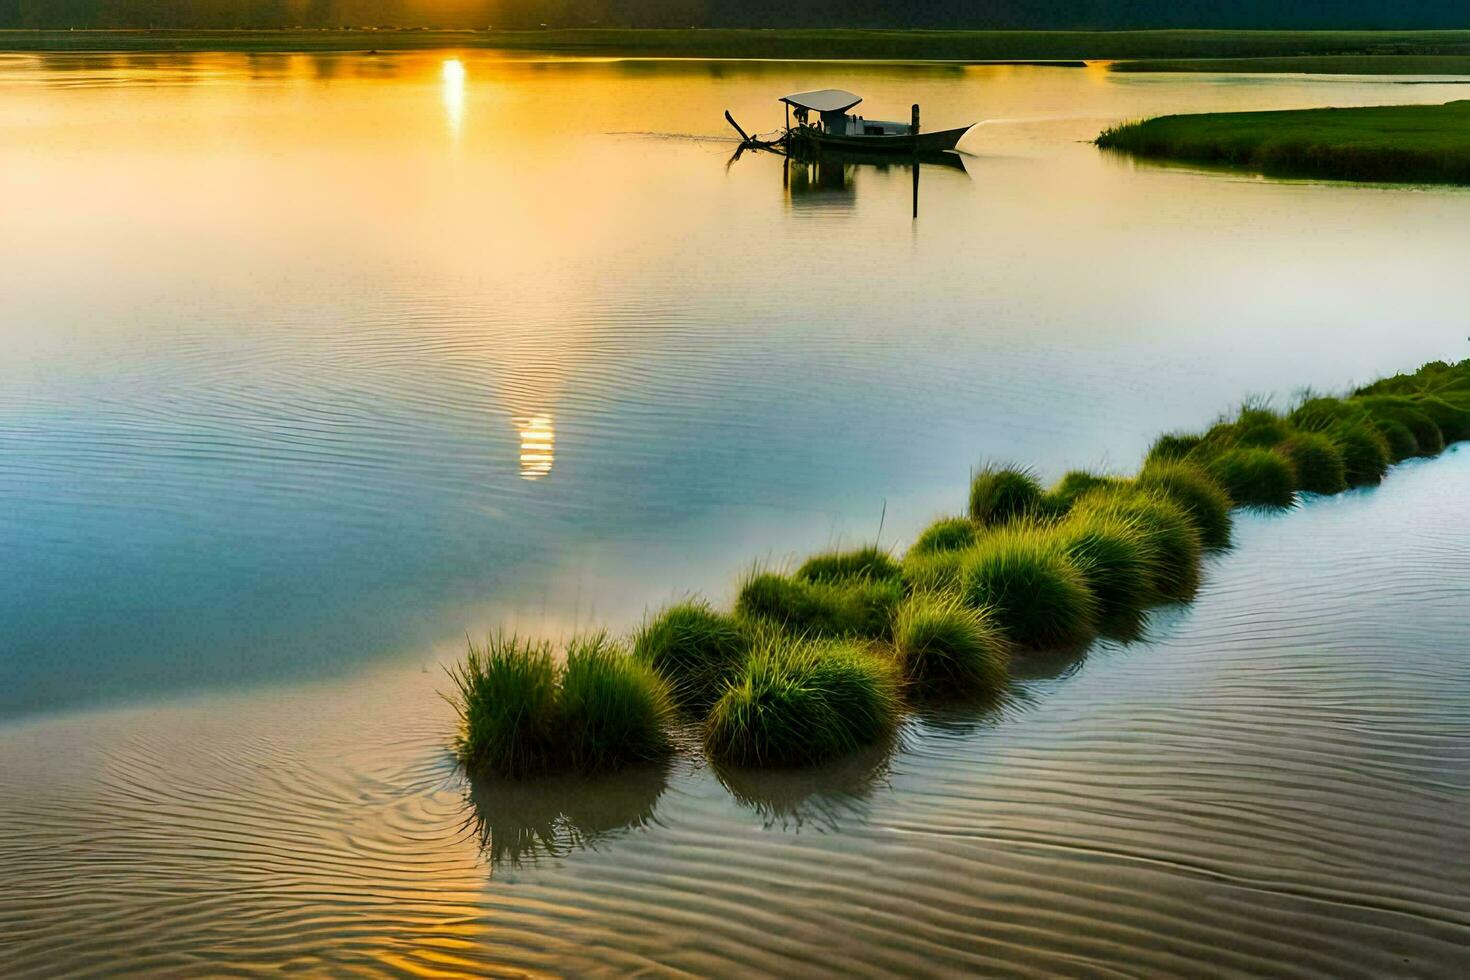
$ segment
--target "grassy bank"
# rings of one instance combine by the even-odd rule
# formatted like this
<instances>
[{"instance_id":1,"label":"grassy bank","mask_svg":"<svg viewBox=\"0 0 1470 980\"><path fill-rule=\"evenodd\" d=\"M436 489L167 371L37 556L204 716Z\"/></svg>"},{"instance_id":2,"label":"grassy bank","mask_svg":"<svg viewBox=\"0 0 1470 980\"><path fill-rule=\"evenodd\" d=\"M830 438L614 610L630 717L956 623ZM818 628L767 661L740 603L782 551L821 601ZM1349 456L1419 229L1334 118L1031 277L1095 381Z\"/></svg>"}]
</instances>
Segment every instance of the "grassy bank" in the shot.
<instances>
[{"instance_id":1,"label":"grassy bank","mask_svg":"<svg viewBox=\"0 0 1470 980\"><path fill-rule=\"evenodd\" d=\"M469 770L512 777L563 769L597 771L646 762L678 743L700 739L712 760L727 766L795 766L822 762L889 739L909 707L947 698L982 704L1004 694L1014 659L1061 649L1082 650L1098 635L1127 640L1141 635L1149 607L1192 599L1208 549L1229 547L1233 509L1289 509L1302 493L1330 494L1379 483L1393 464L1470 437L1470 359L1456 364L1434 362L1340 396L1304 396L1285 414L1251 403L1202 432L1160 436L1135 476L1071 471L1049 489L1023 468L987 465L974 473L964 513L939 519L900 557L873 546L813 556L791 573L755 570L743 580L732 612L720 612L698 598L681 602L650 618L625 647L600 634L571 640L562 667L549 645L500 635L451 672L460 719L457 754Z\"/></svg>"},{"instance_id":2,"label":"grassy bank","mask_svg":"<svg viewBox=\"0 0 1470 980\"><path fill-rule=\"evenodd\" d=\"M1439 106L1395 106L1360 108L1173 115L1122 125L1102 133L1096 145L1143 158L1245 167L1269 175L1373 181L1470 184L1470 101L1458 101Z\"/></svg>"},{"instance_id":3,"label":"grassy bank","mask_svg":"<svg viewBox=\"0 0 1470 980\"><path fill-rule=\"evenodd\" d=\"M1052 61L1169 59L1276 58L1299 56L1470 56L1470 31L1237 31L1213 30L1089 31L752 30L734 29L641 30L624 29L562 29L530 31L331 30L261 31L0 31L0 51L289 51L293 52L481 48L621 56L805 59L875 59L984 61Z\"/></svg>"},{"instance_id":4,"label":"grassy bank","mask_svg":"<svg viewBox=\"0 0 1470 980\"><path fill-rule=\"evenodd\" d=\"M1395 75L1470 75L1470 54L1313 54L1269 57L1229 57L1190 59L1163 58L1120 62L1110 67L1115 71L1126 72L1268 73Z\"/></svg>"}]
</instances>

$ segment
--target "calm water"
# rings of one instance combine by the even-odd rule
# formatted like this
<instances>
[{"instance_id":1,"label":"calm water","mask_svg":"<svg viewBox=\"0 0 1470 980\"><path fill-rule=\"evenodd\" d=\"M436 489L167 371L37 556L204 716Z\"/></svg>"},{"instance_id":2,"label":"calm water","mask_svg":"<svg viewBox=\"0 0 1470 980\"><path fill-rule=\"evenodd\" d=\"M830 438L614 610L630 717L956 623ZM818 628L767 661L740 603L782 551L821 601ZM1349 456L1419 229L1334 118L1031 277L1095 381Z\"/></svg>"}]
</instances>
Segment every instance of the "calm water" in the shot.
<instances>
[{"instance_id":1,"label":"calm water","mask_svg":"<svg viewBox=\"0 0 1470 980\"><path fill-rule=\"evenodd\" d=\"M1328 975L1462 972L1470 959L1470 880L1454 856L1470 844L1470 682L1465 681L1469 466L1463 453L1404 468L1384 487L1248 524L1194 606L1158 617L1149 642L1038 668L1006 711L917 719L898 746L817 774L759 779L711 772L693 757L597 786L464 787L446 757L438 664L498 622L558 635L594 621L620 627L690 589L724 600L740 567L875 534L894 544L960 501L967 470L986 456L1033 462L1048 477L1074 465L1131 466L1159 429L1199 426L1246 395L1335 386L1467 352L1462 263L1470 194L1261 181L1126 164L1084 143L1112 121L1168 111L1446 101L1466 88L1375 79L1126 76L1098 70L699 62L532 61L449 53L390 56L0 57L0 181L10 203L0 233L0 681L0 972L206 972L288 965L311 971L824 970L839 952L867 970L1075 973L1280 969ZM923 167L915 222L908 168L786 169L768 154L731 160L723 109L754 130L777 125L776 94L829 85L863 92L871 117L903 118L914 100L932 129L979 119L961 168Z\"/></svg>"}]
</instances>

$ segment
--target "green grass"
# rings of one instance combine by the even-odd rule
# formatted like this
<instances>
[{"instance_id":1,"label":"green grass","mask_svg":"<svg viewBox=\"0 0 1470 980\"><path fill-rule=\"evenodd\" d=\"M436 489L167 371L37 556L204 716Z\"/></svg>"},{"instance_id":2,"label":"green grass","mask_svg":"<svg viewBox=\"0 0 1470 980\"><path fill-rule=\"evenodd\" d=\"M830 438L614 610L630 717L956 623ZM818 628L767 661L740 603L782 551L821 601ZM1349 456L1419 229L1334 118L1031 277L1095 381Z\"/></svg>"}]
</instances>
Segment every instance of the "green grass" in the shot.
<instances>
[{"instance_id":1,"label":"green grass","mask_svg":"<svg viewBox=\"0 0 1470 980\"><path fill-rule=\"evenodd\" d=\"M849 643L775 635L763 639L752 651L740 675L713 708L705 725L705 748L716 761L742 766L798 766L824 762L878 741L896 726L900 706L895 666Z\"/></svg>"},{"instance_id":2,"label":"green grass","mask_svg":"<svg viewBox=\"0 0 1470 980\"><path fill-rule=\"evenodd\" d=\"M645 29L593 28L583 29L527 30L340 31L336 30L0 31L0 49L50 51L307 51L487 48L607 55L751 58L891 59L979 61L1258 58L1313 56L1389 59L1470 54L1470 31L1098 30L1007 30ZM1192 62L1175 60L1173 71ZM1255 70L1281 70L1275 65ZM1211 65L1198 70L1222 70Z\"/></svg>"},{"instance_id":3,"label":"green grass","mask_svg":"<svg viewBox=\"0 0 1470 980\"><path fill-rule=\"evenodd\" d=\"M1125 486L1128 480L1120 477L1102 475L1080 470L1073 470L1065 474L1047 494L1044 509L1056 514L1063 514L1071 509L1076 500L1087 493L1098 488Z\"/></svg>"},{"instance_id":4,"label":"green grass","mask_svg":"<svg viewBox=\"0 0 1470 980\"><path fill-rule=\"evenodd\" d=\"M972 477L968 516L981 525L997 525L1036 514L1042 509L1044 493L1034 473L1028 469L998 466L987 464Z\"/></svg>"},{"instance_id":5,"label":"green grass","mask_svg":"<svg viewBox=\"0 0 1470 980\"><path fill-rule=\"evenodd\" d=\"M963 517L954 517L939 520L924 530L909 549L908 556L960 551L973 545L977 539L978 529L972 521Z\"/></svg>"},{"instance_id":6,"label":"green grass","mask_svg":"<svg viewBox=\"0 0 1470 980\"><path fill-rule=\"evenodd\" d=\"M1198 589L1203 546L1201 535L1185 509L1170 498L1156 491L1131 489L1122 491L1103 491L1084 498L1073 512L1081 516L1098 516L1126 520L1144 538L1151 553L1152 594L1162 600L1188 600Z\"/></svg>"},{"instance_id":7,"label":"green grass","mask_svg":"<svg viewBox=\"0 0 1470 980\"><path fill-rule=\"evenodd\" d=\"M1239 448L1224 451L1209 462L1209 472L1238 505L1265 508L1286 508L1294 505L1297 477L1290 459L1279 453L1259 448Z\"/></svg>"},{"instance_id":8,"label":"green grass","mask_svg":"<svg viewBox=\"0 0 1470 980\"><path fill-rule=\"evenodd\" d=\"M1203 441L1203 437L1199 434L1187 433L1168 433L1157 438L1147 454L1146 463L1184 460L1197 450Z\"/></svg>"},{"instance_id":9,"label":"green grass","mask_svg":"<svg viewBox=\"0 0 1470 980\"><path fill-rule=\"evenodd\" d=\"M1200 464L1184 461L1152 461L1147 463L1135 482L1138 489L1156 493L1174 502L1185 512L1198 532L1202 544L1208 548L1224 548L1230 545L1232 528L1230 512L1235 504L1223 487Z\"/></svg>"},{"instance_id":10,"label":"green grass","mask_svg":"<svg viewBox=\"0 0 1470 980\"><path fill-rule=\"evenodd\" d=\"M1291 412L1289 419L1293 426L1303 431L1318 432L1327 430L1345 422L1354 422L1364 419L1366 414L1361 406L1339 398L1323 396L1317 396L1306 399Z\"/></svg>"},{"instance_id":11,"label":"green grass","mask_svg":"<svg viewBox=\"0 0 1470 980\"><path fill-rule=\"evenodd\" d=\"M1272 57L1229 57L1198 59L1160 59L1124 62L1111 66L1113 71L1128 72L1276 73L1395 75L1470 75L1470 54L1396 54L1337 54Z\"/></svg>"},{"instance_id":12,"label":"green grass","mask_svg":"<svg viewBox=\"0 0 1470 980\"><path fill-rule=\"evenodd\" d=\"M1071 646L1090 640L1097 630L1099 614L1098 601L1081 570L1068 558L1046 529L1016 524L985 538L968 554L958 588L968 606L988 609L1013 642L1031 649L1045 649Z\"/></svg>"},{"instance_id":13,"label":"green grass","mask_svg":"<svg viewBox=\"0 0 1470 980\"><path fill-rule=\"evenodd\" d=\"M969 608L953 597L917 596L906 601L898 611L893 632L893 652L901 674L913 690L926 697L959 697L994 694L1004 689L1009 680L1010 641L988 610Z\"/></svg>"},{"instance_id":14,"label":"green grass","mask_svg":"<svg viewBox=\"0 0 1470 980\"><path fill-rule=\"evenodd\" d=\"M1117 513L1099 510L1090 510L1074 514L1057 526L1053 533L1062 552L1080 572L1096 599L1099 625L1106 633L1131 636L1137 629L1144 611L1154 598L1154 583L1158 574L1158 559L1152 538L1142 531L1136 519Z\"/></svg>"},{"instance_id":15,"label":"green grass","mask_svg":"<svg viewBox=\"0 0 1470 980\"><path fill-rule=\"evenodd\" d=\"M743 663L749 644L748 636L735 617L714 611L703 600L689 600L667 608L639 629L634 637L633 652L635 658L649 666L668 682L674 703L683 711L702 717Z\"/></svg>"},{"instance_id":16,"label":"green grass","mask_svg":"<svg viewBox=\"0 0 1470 980\"><path fill-rule=\"evenodd\" d=\"M1384 438L1389 450L1391 462L1396 463L1420 455L1419 444L1413 433L1406 425L1394 418L1382 417L1370 417L1370 422Z\"/></svg>"},{"instance_id":17,"label":"green grass","mask_svg":"<svg viewBox=\"0 0 1470 980\"><path fill-rule=\"evenodd\" d=\"M550 645L522 639L513 634L494 634L484 647L471 646L463 662L448 670L456 689L448 699L459 715L460 727L455 746L457 757L466 768L475 773L518 777L542 773L554 767L558 751L557 696L557 672Z\"/></svg>"},{"instance_id":18,"label":"green grass","mask_svg":"<svg viewBox=\"0 0 1470 980\"><path fill-rule=\"evenodd\" d=\"M522 777L569 769L584 772L601 771L655 759L668 749L667 728L672 710L667 685L650 667L629 656L602 633L575 639L568 646L566 667L557 667L550 645L503 634L492 636L483 649L471 646L464 661L448 670L456 690L448 699L461 718L455 753L467 770L480 775Z\"/></svg>"},{"instance_id":19,"label":"green grass","mask_svg":"<svg viewBox=\"0 0 1470 980\"><path fill-rule=\"evenodd\" d=\"M658 758L670 749L667 731L673 709L667 683L649 666L630 656L602 633L574 640L569 646L566 665L562 675L558 711L562 739L560 747L572 768L582 772L605 771Z\"/></svg>"},{"instance_id":20,"label":"green grass","mask_svg":"<svg viewBox=\"0 0 1470 980\"><path fill-rule=\"evenodd\" d=\"M801 565L794 576L797 580L807 582L841 583L856 580L898 579L901 574L901 567L890 554L872 545L848 551L831 551L814 556Z\"/></svg>"},{"instance_id":21,"label":"green grass","mask_svg":"<svg viewBox=\"0 0 1470 980\"><path fill-rule=\"evenodd\" d=\"M1410 398L1404 396L1372 395L1355 399L1381 427L1383 423L1395 422L1407 428L1413 436L1417 449L1413 456L1436 456L1446 447L1442 432L1430 417Z\"/></svg>"},{"instance_id":22,"label":"green grass","mask_svg":"<svg viewBox=\"0 0 1470 980\"><path fill-rule=\"evenodd\" d=\"M1350 486L1376 485L1381 482L1391 463L1391 454L1387 440L1367 418L1355 421L1344 420L1326 429L1325 433L1336 445L1343 459L1345 481Z\"/></svg>"},{"instance_id":23,"label":"green grass","mask_svg":"<svg viewBox=\"0 0 1470 980\"><path fill-rule=\"evenodd\" d=\"M1290 460L1297 479L1298 489L1307 492L1329 495L1341 492L1348 487L1343 455L1335 443L1325 435L1299 432L1281 443L1276 451Z\"/></svg>"},{"instance_id":24,"label":"green grass","mask_svg":"<svg viewBox=\"0 0 1470 980\"><path fill-rule=\"evenodd\" d=\"M892 615L902 598L903 588L898 579L855 580L840 584L803 581L770 573L755 573L746 580L739 592L736 607L737 615L770 623L790 631L821 636L846 636L886 638L890 632Z\"/></svg>"},{"instance_id":25,"label":"green grass","mask_svg":"<svg viewBox=\"0 0 1470 980\"><path fill-rule=\"evenodd\" d=\"M1100 147L1145 158L1237 166L1272 176L1425 183L1470 183L1470 100L1446 104L1175 115L1120 125L1104 132L1096 141Z\"/></svg>"},{"instance_id":26,"label":"green grass","mask_svg":"<svg viewBox=\"0 0 1470 980\"><path fill-rule=\"evenodd\" d=\"M1444 443L1449 444L1470 439L1470 409L1461 408L1438 396L1425 394L1414 399L1415 406L1435 424L1441 432Z\"/></svg>"},{"instance_id":27,"label":"green grass","mask_svg":"<svg viewBox=\"0 0 1470 980\"><path fill-rule=\"evenodd\" d=\"M944 592L956 589L971 549L960 551L944 551L913 553L906 555L903 562L903 580L906 590L913 594L929 592Z\"/></svg>"}]
</instances>

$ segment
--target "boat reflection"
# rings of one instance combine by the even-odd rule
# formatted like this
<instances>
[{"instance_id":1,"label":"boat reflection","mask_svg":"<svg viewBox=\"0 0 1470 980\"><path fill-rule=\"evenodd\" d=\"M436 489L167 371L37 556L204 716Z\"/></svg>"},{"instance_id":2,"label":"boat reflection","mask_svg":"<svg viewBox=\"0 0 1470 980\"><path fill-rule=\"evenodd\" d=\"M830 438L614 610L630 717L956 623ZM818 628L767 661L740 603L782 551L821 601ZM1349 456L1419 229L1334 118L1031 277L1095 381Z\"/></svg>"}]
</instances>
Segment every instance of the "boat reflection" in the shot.
<instances>
[{"instance_id":1,"label":"boat reflection","mask_svg":"<svg viewBox=\"0 0 1470 980\"><path fill-rule=\"evenodd\" d=\"M544 857L562 857L581 849L595 849L629 831L652 823L658 801L668 785L668 763L627 769L601 776L558 775L526 780L471 779L466 794L467 828L473 828L482 852L492 869L504 865L518 867Z\"/></svg>"},{"instance_id":2,"label":"boat reflection","mask_svg":"<svg viewBox=\"0 0 1470 980\"><path fill-rule=\"evenodd\" d=\"M919 213L920 174L926 168L968 174L962 154L949 151L915 154L861 153L824 148L814 153L792 153L784 156L782 178L787 199L793 210L827 210L853 208L856 203L858 184L863 170L885 175L906 170L911 174L912 217L917 218Z\"/></svg>"}]
</instances>

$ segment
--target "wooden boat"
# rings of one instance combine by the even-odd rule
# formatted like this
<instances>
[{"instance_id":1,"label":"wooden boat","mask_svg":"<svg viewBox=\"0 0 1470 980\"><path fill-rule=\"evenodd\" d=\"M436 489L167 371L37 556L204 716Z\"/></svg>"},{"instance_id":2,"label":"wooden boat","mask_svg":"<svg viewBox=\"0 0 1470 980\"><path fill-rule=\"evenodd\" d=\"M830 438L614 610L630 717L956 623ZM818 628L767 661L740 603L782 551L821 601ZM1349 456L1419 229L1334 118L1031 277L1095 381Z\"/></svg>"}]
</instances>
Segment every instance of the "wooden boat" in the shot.
<instances>
[{"instance_id":1,"label":"wooden boat","mask_svg":"<svg viewBox=\"0 0 1470 980\"><path fill-rule=\"evenodd\" d=\"M860 96L841 90L827 89L789 95L778 100L787 106L787 125L781 140L788 145L803 144L868 153L931 153L952 150L973 125L960 128L931 132L921 131L919 106L914 104L909 123L873 120L849 112L863 100Z\"/></svg>"}]
</instances>

